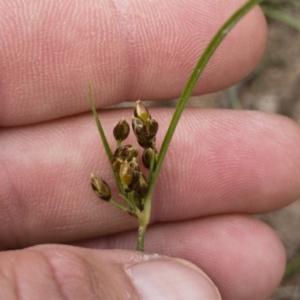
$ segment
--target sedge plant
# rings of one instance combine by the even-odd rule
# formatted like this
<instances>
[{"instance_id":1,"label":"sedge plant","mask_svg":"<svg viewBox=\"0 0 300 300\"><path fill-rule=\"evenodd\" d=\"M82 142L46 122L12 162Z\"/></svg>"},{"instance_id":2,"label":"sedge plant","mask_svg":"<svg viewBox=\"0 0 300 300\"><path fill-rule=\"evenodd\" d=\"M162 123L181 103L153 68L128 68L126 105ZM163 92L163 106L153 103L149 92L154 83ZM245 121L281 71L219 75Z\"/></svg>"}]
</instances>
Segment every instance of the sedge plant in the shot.
<instances>
[{"instance_id":1,"label":"sedge plant","mask_svg":"<svg viewBox=\"0 0 300 300\"><path fill-rule=\"evenodd\" d=\"M144 167L148 170L147 174L143 174L137 158L138 154L138 147L130 144L123 144L130 131L130 127L127 121L123 117L112 130L116 141L116 149L111 150L95 107L90 82L88 88L89 100L98 130L119 190L120 195L122 202L115 200L111 194L111 190L107 183L101 178L91 173L91 181L92 187L98 197L137 218L138 222L138 226L137 251L144 251L145 235L147 227L150 221L152 194L160 172L166 154L180 117L193 90L199 78L210 59L222 41L239 20L255 6L263 0L249 0L229 18L217 32L208 45L195 66L182 93L163 141L160 149L156 149L156 134L158 130L158 122L151 115L149 111L141 101L137 101L134 111L134 115L131 122L132 128L138 144L143 149L142 160Z\"/></svg>"}]
</instances>

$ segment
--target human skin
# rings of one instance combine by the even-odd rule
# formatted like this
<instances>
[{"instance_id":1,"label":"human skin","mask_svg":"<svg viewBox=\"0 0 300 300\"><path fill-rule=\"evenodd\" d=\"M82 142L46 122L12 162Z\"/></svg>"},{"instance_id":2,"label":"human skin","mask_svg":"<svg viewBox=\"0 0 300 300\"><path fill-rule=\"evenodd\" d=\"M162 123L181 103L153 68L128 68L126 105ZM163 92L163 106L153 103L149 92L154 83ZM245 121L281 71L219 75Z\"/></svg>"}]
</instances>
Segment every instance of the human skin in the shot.
<instances>
[{"instance_id":1,"label":"human skin","mask_svg":"<svg viewBox=\"0 0 300 300\"><path fill-rule=\"evenodd\" d=\"M176 271L189 282L195 281L207 299L219 299L213 283L217 287L223 299L267 299L278 284L284 271L285 257L283 246L274 232L268 226L250 216L283 207L296 200L300 192L300 132L297 125L285 117L257 112L217 110L187 109L182 116L170 147L154 194L151 223L146 236L146 252L160 255L141 254L131 250L115 250L111 249L135 249L137 223L135 219L96 198L89 184L89 174L94 171L113 187L113 178L90 111L87 95L87 79L91 81L97 108L121 102L125 100L174 98L179 96L199 55L215 31L245 1L178 1L100 1L2 0L0 4L0 26L2 34L0 45L0 237L0 246L4 251L0 255L0 299L123 299L129 295L134 299L147 299L142 288L135 278L143 278L146 269L149 275L171 269L168 279ZM262 55L266 40L266 24L261 12L256 7L229 34L210 62L194 92L201 94L223 89L241 80L254 69ZM112 129L122 116L130 120L133 111L126 109L98 111L109 140L113 146ZM174 109L151 108L151 114L160 124L157 140L160 145ZM169 258L175 257L192 262L194 266L186 262ZM211 282L195 265L211 278ZM118 192L112 188L114 196Z\"/></svg>"}]
</instances>

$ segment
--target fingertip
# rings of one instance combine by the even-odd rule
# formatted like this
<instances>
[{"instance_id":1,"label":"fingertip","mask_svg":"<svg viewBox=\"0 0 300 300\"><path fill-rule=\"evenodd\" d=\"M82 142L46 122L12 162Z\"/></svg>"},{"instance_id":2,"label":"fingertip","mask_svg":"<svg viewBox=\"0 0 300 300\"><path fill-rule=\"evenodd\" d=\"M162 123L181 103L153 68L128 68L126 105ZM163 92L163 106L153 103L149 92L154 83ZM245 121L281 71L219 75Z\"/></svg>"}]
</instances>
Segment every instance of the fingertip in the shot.
<instances>
[{"instance_id":1,"label":"fingertip","mask_svg":"<svg viewBox=\"0 0 300 300\"><path fill-rule=\"evenodd\" d=\"M181 257L193 262L198 266L211 278L218 288L222 296L222 299L239 300L267 299L274 291L280 282L282 278L285 268L285 249L277 234L268 226L264 223L252 217L245 215L224 215L205 218L193 221L189 221L179 224L165 224L163 227L159 226L149 229L148 234L148 251L156 251L171 256ZM179 243L172 243L173 240L180 241Z\"/></svg>"},{"instance_id":2,"label":"fingertip","mask_svg":"<svg viewBox=\"0 0 300 300\"><path fill-rule=\"evenodd\" d=\"M208 276L196 266L189 262L181 259L166 258L151 260L134 265L127 269L129 276L144 300L163 300L184 299L195 300L199 299L214 300L221 300L220 294L217 288Z\"/></svg>"},{"instance_id":3,"label":"fingertip","mask_svg":"<svg viewBox=\"0 0 300 300\"><path fill-rule=\"evenodd\" d=\"M220 300L221 298L217 288L207 275L191 263L180 259L175 259L156 254L146 254L132 251L120 250L93 250L67 246L55 246L44 246L39 248L50 263L51 267L55 274L55 279L59 285L64 296L71 298L76 294L78 299L84 299L88 295L92 296L100 294L106 299L123 299L125 295L133 299L153 300L182 299L196 300L200 299L215 300Z\"/></svg>"},{"instance_id":4,"label":"fingertip","mask_svg":"<svg viewBox=\"0 0 300 300\"><path fill-rule=\"evenodd\" d=\"M32 1L25 2L21 5L14 0L3 2L3 8L0 12L0 27L5 38L0 54L1 84L0 91L1 101L0 122L1 126L11 126L35 123L80 113L90 109L87 98L87 80L90 78L97 107L114 104L125 100L148 99L165 99L179 97L201 53L216 32L229 16L246 1L236 0L227 2L213 1L202 2L191 0L183 2L178 0L153 2L148 0L133 2L116 1L110 2L97 0L86 2L76 0L71 3L47 0L36 3ZM254 69L264 51L266 36L266 26L261 12L256 8L240 22L226 38L211 60L194 92L200 94L222 89L244 78Z\"/></svg>"}]
</instances>

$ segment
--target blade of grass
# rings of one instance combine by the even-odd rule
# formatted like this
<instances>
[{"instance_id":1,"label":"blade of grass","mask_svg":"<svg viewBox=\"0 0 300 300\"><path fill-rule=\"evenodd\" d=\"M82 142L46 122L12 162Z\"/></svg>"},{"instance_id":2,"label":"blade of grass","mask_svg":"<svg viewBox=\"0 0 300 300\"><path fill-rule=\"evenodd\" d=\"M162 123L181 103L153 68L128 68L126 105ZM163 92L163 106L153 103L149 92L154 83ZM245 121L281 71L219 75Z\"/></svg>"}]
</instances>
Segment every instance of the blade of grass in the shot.
<instances>
[{"instance_id":1,"label":"blade of grass","mask_svg":"<svg viewBox=\"0 0 300 300\"><path fill-rule=\"evenodd\" d=\"M280 8L295 6L298 7L300 6L299 0L265 0L262 5L263 7Z\"/></svg>"},{"instance_id":2,"label":"blade of grass","mask_svg":"<svg viewBox=\"0 0 300 300\"><path fill-rule=\"evenodd\" d=\"M90 105L92 110L93 114L97 127L99 133L106 153L115 178L115 180L121 194L125 197L126 197L124 190L118 179L116 172L113 169L111 164L111 160L113 156L112 150L111 149L109 145L105 134L99 117L96 109L95 106L92 94L91 85L89 81L88 83L88 93Z\"/></svg>"},{"instance_id":3,"label":"blade of grass","mask_svg":"<svg viewBox=\"0 0 300 300\"><path fill-rule=\"evenodd\" d=\"M88 93L90 105L92 110L93 114L98 130L99 133L104 147L108 158L109 158L109 161L111 161L113 154L109 145L105 134L100 120L96 109L95 106L92 94L91 85L89 81L88 84Z\"/></svg>"},{"instance_id":4,"label":"blade of grass","mask_svg":"<svg viewBox=\"0 0 300 300\"><path fill-rule=\"evenodd\" d=\"M201 56L194 69L183 91L176 108L164 139L159 153L157 163L155 169L153 173L152 179L149 185L148 195L150 196L156 183L163 161L172 138L181 115L190 96L199 78L208 62L222 41L226 36L230 30L234 27L237 22L255 6L263 0L249 0L228 19L218 31L210 42Z\"/></svg>"},{"instance_id":5,"label":"blade of grass","mask_svg":"<svg viewBox=\"0 0 300 300\"><path fill-rule=\"evenodd\" d=\"M265 7L262 7L262 9L265 15L268 17L286 24L299 31L300 31L300 21L294 18L288 13L278 9L274 9Z\"/></svg>"}]
</instances>

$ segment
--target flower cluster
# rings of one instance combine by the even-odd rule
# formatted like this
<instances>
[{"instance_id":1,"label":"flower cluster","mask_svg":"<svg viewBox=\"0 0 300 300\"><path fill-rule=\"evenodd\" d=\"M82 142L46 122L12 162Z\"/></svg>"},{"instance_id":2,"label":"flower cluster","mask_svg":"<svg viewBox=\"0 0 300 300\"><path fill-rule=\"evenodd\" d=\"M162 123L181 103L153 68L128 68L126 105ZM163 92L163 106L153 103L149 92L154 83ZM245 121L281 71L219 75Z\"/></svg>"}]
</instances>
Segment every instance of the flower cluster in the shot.
<instances>
[{"instance_id":1,"label":"flower cluster","mask_svg":"<svg viewBox=\"0 0 300 300\"><path fill-rule=\"evenodd\" d=\"M112 199L111 195L111 191L107 183L102 179L91 173L91 181L92 187L98 197L103 200L108 201L131 214L136 216L143 211L145 200L148 190L148 179L142 172L137 158L138 154L138 150L136 146L130 144L122 145L122 142L128 137L130 130L130 126L123 117L113 129L113 134L116 141L117 147L111 159L111 166L116 175L117 182L121 190L122 197L128 206L124 207ZM145 168L149 170L149 174L154 170L157 157L156 142L156 136L158 129L158 122L152 118L147 108L143 105L141 101L137 101L132 119L132 128L138 143L143 149L142 162Z\"/></svg>"}]
</instances>

